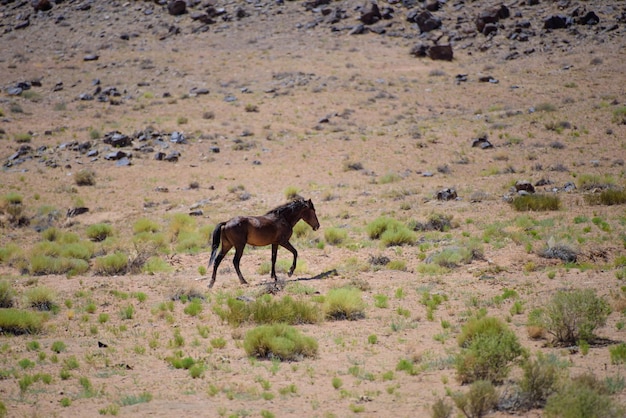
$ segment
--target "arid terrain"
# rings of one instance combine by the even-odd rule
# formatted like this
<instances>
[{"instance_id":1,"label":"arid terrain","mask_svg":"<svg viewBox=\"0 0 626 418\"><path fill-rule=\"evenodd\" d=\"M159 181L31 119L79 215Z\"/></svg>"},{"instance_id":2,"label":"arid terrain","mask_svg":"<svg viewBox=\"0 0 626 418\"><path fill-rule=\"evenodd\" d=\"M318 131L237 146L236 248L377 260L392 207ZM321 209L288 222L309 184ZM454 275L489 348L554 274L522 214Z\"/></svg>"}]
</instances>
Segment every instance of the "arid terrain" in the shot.
<instances>
[{"instance_id":1,"label":"arid terrain","mask_svg":"<svg viewBox=\"0 0 626 418\"><path fill-rule=\"evenodd\" d=\"M0 1L0 282L13 292L13 308L34 311L33 292L42 290L50 299L41 331L13 334L0 326L0 417L83 416L426 417L438 399L453 407L451 416L463 416L450 396L470 390L458 377L455 360L463 350L457 339L467 321L476 315L500 318L514 333L530 359L542 352L565 364L568 378L589 374L616 387L609 399L626 407L624 364L612 358L611 348L626 341L626 205L593 205L589 196L626 187L626 7L622 1L516 0L504 3L463 1L370 3L358 1L188 1L185 13L176 16L175 2L157 1ZM247 356L243 341L255 322L232 325L220 317L229 299L250 301L271 290L276 300L288 296L320 306L331 290L348 286L359 288L365 308L359 318L293 325L318 343L317 356L284 362ZM237 215L261 215L297 194L314 202L321 229L298 225L291 241L299 253L295 275L287 277L292 254L279 248L279 286L269 286L270 247L247 248L240 265L249 285L239 285L230 253L219 268L215 287L208 289L211 229L218 223ZM591 289L612 308L605 324L594 330L596 340L564 345L528 326L530 312L546 306L557 292ZM541 406L513 408L510 401L523 376L521 355L496 387L501 401L487 416L545 416ZM36 264L60 256L46 247L54 234L90 250L75 272ZM371 224L380 218L396 220L412 233L405 242L388 244L369 233ZM516 186L533 194L557 197L561 206L554 210L515 210ZM112 274L102 269L104 257L119 253L129 266ZM192 358L196 372L173 366L172 358ZM427 9L437 23L424 28L415 16ZM438 59L433 50L450 44L454 59ZM92 239L93 227L109 229L105 240ZM574 258L548 257L556 247ZM447 221L441 229L432 220Z\"/></svg>"}]
</instances>

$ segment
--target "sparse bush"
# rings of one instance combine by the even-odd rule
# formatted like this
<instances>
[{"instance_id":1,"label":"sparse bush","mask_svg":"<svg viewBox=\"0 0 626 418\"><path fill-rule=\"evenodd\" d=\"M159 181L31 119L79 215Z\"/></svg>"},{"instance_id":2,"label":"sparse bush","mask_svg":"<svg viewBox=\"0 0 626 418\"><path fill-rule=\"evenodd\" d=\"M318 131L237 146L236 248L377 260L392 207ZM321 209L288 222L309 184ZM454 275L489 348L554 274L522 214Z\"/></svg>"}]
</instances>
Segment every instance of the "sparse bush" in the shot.
<instances>
[{"instance_id":1,"label":"sparse bush","mask_svg":"<svg viewBox=\"0 0 626 418\"><path fill-rule=\"evenodd\" d=\"M281 361L297 361L306 357L314 357L317 355L318 345L314 338L302 335L296 328L285 324L274 324L272 325L262 325L247 332L244 339L243 345L246 352L249 356L267 359L277 359Z\"/></svg>"},{"instance_id":2,"label":"sparse bush","mask_svg":"<svg viewBox=\"0 0 626 418\"><path fill-rule=\"evenodd\" d=\"M533 195L527 195L515 196L511 202L514 208L518 211L544 211L559 210L561 205L560 198L555 195L531 194Z\"/></svg>"},{"instance_id":3,"label":"sparse bush","mask_svg":"<svg viewBox=\"0 0 626 418\"><path fill-rule=\"evenodd\" d=\"M546 355L538 352L535 358L526 359L522 364L523 376L519 384L522 392L524 406L530 409L535 408L543 408L547 400L552 394L557 392L562 375L566 365L559 363L558 359L554 354Z\"/></svg>"},{"instance_id":4,"label":"sparse bush","mask_svg":"<svg viewBox=\"0 0 626 418\"><path fill-rule=\"evenodd\" d=\"M609 347L610 356L611 360L611 364L621 364L626 363L626 343L621 343L616 345Z\"/></svg>"},{"instance_id":5,"label":"sparse bush","mask_svg":"<svg viewBox=\"0 0 626 418\"><path fill-rule=\"evenodd\" d=\"M47 317L42 313L12 308L0 309L0 328L4 334L10 334L19 335L24 334L33 334L41 332L43 328L43 323Z\"/></svg>"},{"instance_id":6,"label":"sparse bush","mask_svg":"<svg viewBox=\"0 0 626 418\"><path fill-rule=\"evenodd\" d=\"M467 418L479 418L484 416L490 411L496 407L498 402L499 396L491 381L484 380L478 380L471 384L468 392L464 394L459 392L452 395L452 398L455 404Z\"/></svg>"},{"instance_id":7,"label":"sparse bush","mask_svg":"<svg viewBox=\"0 0 626 418\"><path fill-rule=\"evenodd\" d=\"M424 223L416 222L412 225L408 225L415 231L439 231L444 232L448 231L453 227L452 222L452 215L446 215L434 213L429 216L428 220Z\"/></svg>"},{"instance_id":8,"label":"sparse bush","mask_svg":"<svg viewBox=\"0 0 626 418\"><path fill-rule=\"evenodd\" d=\"M67 346L66 345L63 341L54 341L51 346L51 351L52 351L58 354L66 350Z\"/></svg>"},{"instance_id":9,"label":"sparse bush","mask_svg":"<svg viewBox=\"0 0 626 418\"><path fill-rule=\"evenodd\" d=\"M285 189L284 193L287 200L291 200L297 198L299 194L299 190L297 187L293 186L290 186Z\"/></svg>"},{"instance_id":10,"label":"sparse bush","mask_svg":"<svg viewBox=\"0 0 626 418\"><path fill-rule=\"evenodd\" d=\"M611 310L609 304L603 299L597 296L594 290L588 289L576 289L569 291L558 291L543 308L534 310L528 321L529 325L543 328L550 334L554 336L556 342L563 344L575 344L580 340L591 342L595 339L594 330L604 325Z\"/></svg>"},{"instance_id":11,"label":"sparse bush","mask_svg":"<svg viewBox=\"0 0 626 418\"><path fill-rule=\"evenodd\" d=\"M506 324L496 317L483 317L481 318L472 318L464 325L458 338L458 342L462 349L461 353L457 355L456 363L457 375L461 383L469 383L479 380L488 380L492 382L498 382L507 377L510 369L510 364L524 352L514 332L512 332Z\"/></svg>"},{"instance_id":12,"label":"sparse bush","mask_svg":"<svg viewBox=\"0 0 626 418\"><path fill-rule=\"evenodd\" d=\"M145 232L152 233L158 233L161 229L158 223L148 218L139 218L133 225L133 230L134 234L137 234Z\"/></svg>"},{"instance_id":13,"label":"sparse bush","mask_svg":"<svg viewBox=\"0 0 626 418\"><path fill-rule=\"evenodd\" d=\"M96 184L95 176L95 172L89 169L84 169L77 172L74 177L75 183L79 186L92 186Z\"/></svg>"},{"instance_id":14,"label":"sparse bush","mask_svg":"<svg viewBox=\"0 0 626 418\"><path fill-rule=\"evenodd\" d=\"M125 274L129 263L128 258L124 253L120 252L115 252L115 253L96 258L94 262L94 270L95 274L107 276L118 275Z\"/></svg>"},{"instance_id":15,"label":"sparse bush","mask_svg":"<svg viewBox=\"0 0 626 418\"><path fill-rule=\"evenodd\" d=\"M343 229L332 227L324 229L324 235L325 241L329 244L334 245L338 245L342 243L347 237L347 232Z\"/></svg>"},{"instance_id":16,"label":"sparse bush","mask_svg":"<svg viewBox=\"0 0 626 418\"><path fill-rule=\"evenodd\" d=\"M626 204L626 190L619 190L610 188L602 191L598 194L589 194L585 195L585 199L588 204L593 205L605 205L609 206L614 205Z\"/></svg>"},{"instance_id":17,"label":"sparse bush","mask_svg":"<svg viewBox=\"0 0 626 418\"><path fill-rule=\"evenodd\" d=\"M11 285L7 280L0 280L0 308L9 308L13 307L15 300L15 291Z\"/></svg>"},{"instance_id":18,"label":"sparse bush","mask_svg":"<svg viewBox=\"0 0 626 418\"><path fill-rule=\"evenodd\" d=\"M613 111L613 116L612 121L617 124L626 125L626 106L622 106L617 108Z\"/></svg>"},{"instance_id":19,"label":"sparse bush","mask_svg":"<svg viewBox=\"0 0 626 418\"><path fill-rule=\"evenodd\" d=\"M561 243L556 243L551 239L548 244L543 250L539 252L539 255L545 258L554 259L559 259L567 263L575 263L577 260L577 252L569 246L565 244Z\"/></svg>"},{"instance_id":20,"label":"sparse bush","mask_svg":"<svg viewBox=\"0 0 626 418\"><path fill-rule=\"evenodd\" d=\"M431 418L451 418L452 414L454 408L443 399L439 398L431 407Z\"/></svg>"},{"instance_id":21,"label":"sparse bush","mask_svg":"<svg viewBox=\"0 0 626 418\"><path fill-rule=\"evenodd\" d=\"M362 298L360 290L353 287L334 288L330 290L324 299L324 313L326 318L337 320L344 320L342 319L354 320L364 318L365 314L365 304Z\"/></svg>"},{"instance_id":22,"label":"sparse bush","mask_svg":"<svg viewBox=\"0 0 626 418\"><path fill-rule=\"evenodd\" d=\"M26 302L28 306L41 311L58 311L59 307L55 300L56 296L54 291L46 287L36 287L31 289L27 289L24 294Z\"/></svg>"},{"instance_id":23,"label":"sparse bush","mask_svg":"<svg viewBox=\"0 0 626 418\"><path fill-rule=\"evenodd\" d=\"M196 316L200 314L202 312L203 308L202 304L202 300L197 298L194 298L188 303L186 305L183 312L191 316Z\"/></svg>"},{"instance_id":24,"label":"sparse bush","mask_svg":"<svg viewBox=\"0 0 626 418\"><path fill-rule=\"evenodd\" d=\"M425 261L427 263L432 263L447 268L453 268L463 264L469 264L475 259L482 259L482 249L475 245L461 247L457 246L446 248L429 256Z\"/></svg>"},{"instance_id":25,"label":"sparse bush","mask_svg":"<svg viewBox=\"0 0 626 418\"><path fill-rule=\"evenodd\" d=\"M94 224L87 227L86 233L89 239L96 242L100 242L104 240L113 234L113 229L111 225L104 223L97 223L99 224Z\"/></svg>"},{"instance_id":26,"label":"sparse bush","mask_svg":"<svg viewBox=\"0 0 626 418\"><path fill-rule=\"evenodd\" d=\"M615 180L608 174L600 175L592 174L588 174L582 173L577 178L577 185L580 190L587 191L597 189L602 190L609 189L614 186Z\"/></svg>"},{"instance_id":27,"label":"sparse bush","mask_svg":"<svg viewBox=\"0 0 626 418\"><path fill-rule=\"evenodd\" d=\"M216 312L222 320L225 320L233 326L238 326L247 321L262 324L283 323L293 325L307 323L318 323L321 319L318 307L311 303L305 300L297 300L290 296L286 296L281 299L277 299L271 295L266 294L251 302L248 302L231 297L227 299L227 309L220 307L215 308Z\"/></svg>"},{"instance_id":28,"label":"sparse bush","mask_svg":"<svg viewBox=\"0 0 626 418\"><path fill-rule=\"evenodd\" d=\"M623 407L613 400L609 395L605 386L592 375L586 374L570 380L556 393L549 397L546 404L545 411L547 417L572 418L592 418L596 417L609 418L614 418L623 417L626 412Z\"/></svg>"}]
</instances>

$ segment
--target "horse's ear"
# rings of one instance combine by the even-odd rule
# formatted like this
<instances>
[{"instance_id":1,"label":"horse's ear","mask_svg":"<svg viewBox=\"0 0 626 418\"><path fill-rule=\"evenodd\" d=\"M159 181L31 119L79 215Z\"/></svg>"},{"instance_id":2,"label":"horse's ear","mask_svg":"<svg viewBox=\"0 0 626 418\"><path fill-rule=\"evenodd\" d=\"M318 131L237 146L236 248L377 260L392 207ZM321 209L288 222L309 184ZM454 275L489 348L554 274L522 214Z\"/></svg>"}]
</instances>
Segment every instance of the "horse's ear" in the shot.
<instances>
[{"instance_id":1,"label":"horse's ear","mask_svg":"<svg viewBox=\"0 0 626 418\"><path fill-rule=\"evenodd\" d=\"M309 199L307 203L309 207L313 210L315 210L313 203L311 199Z\"/></svg>"}]
</instances>

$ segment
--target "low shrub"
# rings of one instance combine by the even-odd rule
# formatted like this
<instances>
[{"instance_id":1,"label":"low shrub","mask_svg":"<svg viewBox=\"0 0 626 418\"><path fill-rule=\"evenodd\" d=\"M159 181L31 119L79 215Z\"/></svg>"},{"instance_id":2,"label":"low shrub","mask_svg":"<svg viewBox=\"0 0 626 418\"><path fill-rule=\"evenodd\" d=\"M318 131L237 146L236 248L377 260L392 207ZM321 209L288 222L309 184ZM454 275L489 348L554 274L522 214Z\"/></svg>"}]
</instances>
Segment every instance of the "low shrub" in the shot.
<instances>
[{"instance_id":1,"label":"low shrub","mask_svg":"<svg viewBox=\"0 0 626 418\"><path fill-rule=\"evenodd\" d=\"M602 190L609 189L615 184L614 178L608 174L601 175L593 174L587 174L583 173L578 176L577 181L577 185L580 190L586 191L598 189Z\"/></svg>"},{"instance_id":2,"label":"low shrub","mask_svg":"<svg viewBox=\"0 0 626 418\"><path fill-rule=\"evenodd\" d=\"M338 245L345 241L347 237L347 232L343 229L332 227L325 229L324 234L324 238L327 243L333 245Z\"/></svg>"},{"instance_id":3,"label":"low shrub","mask_svg":"<svg viewBox=\"0 0 626 418\"><path fill-rule=\"evenodd\" d=\"M436 231L447 232L453 227L452 222L452 215L446 215L434 213L429 216L428 220L424 223L416 222L409 226L415 231Z\"/></svg>"},{"instance_id":4,"label":"low shrub","mask_svg":"<svg viewBox=\"0 0 626 418\"><path fill-rule=\"evenodd\" d=\"M159 232L161 229L158 223L148 218L139 218L133 225L133 230L134 234L138 234L143 232L154 233Z\"/></svg>"},{"instance_id":5,"label":"low shrub","mask_svg":"<svg viewBox=\"0 0 626 418\"><path fill-rule=\"evenodd\" d=\"M590 374L585 374L572 379L565 384L559 391L548 398L545 408L546 417L573 418L601 417L606 418L620 418L625 416L626 410L610 397L604 384L596 379L594 375Z\"/></svg>"},{"instance_id":6,"label":"low shrub","mask_svg":"<svg viewBox=\"0 0 626 418\"><path fill-rule=\"evenodd\" d=\"M431 407L431 418L447 418L452 417L453 407L443 399L439 398Z\"/></svg>"},{"instance_id":7,"label":"low shrub","mask_svg":"<svg viewBox=\"0 0 626 418\"><path fill-rule=\"evenodd\" d=\"M94 270L95 274L107 276L118 275L122 275L126 272L129 262L128 257L124 253L120 252L115 252L115 253L106 255L95 259L94 264Z\"/></svg>"},{"instance_id":8,"label":"low shrub","mask_svg":"<svg viewBox=\"0 0 626 418\"><path fill-rule=\"evenodd\" d=\"M435 253L426 258L425 262L431 264L435 264L445 268L454 268L464 264L469 264L475 259L480 259L483 257L482 248L475 246L452 246Z\"/></svg>"},{"instance_id":9,"label":"low shrub","mask_svg":"<svg viewBox=\"0 0 626 418\"><path fill-rule=\"evenodd\" d=\"M75 183L79 186L92 186L96 184L95 176L95 172L89 169L82 169L75 173L74 177Z\"/></svg>"},{"instance_id":10,"label":"low shrub","mask_svg":"<svg viewBox=\"0 0 626 418\"><path fill-rule=\"evenodd\" d=\"M253 322L259 324L264 324L283 323L291 325L307 323L318 323L321 319L318 307L312 303L305 300L296 299L290 296L286 296L280 299L273 297L272 295L266 294L251 302L246 301L231 297L226 300L227 310L220 307L216 308L216 313L220 316L222 320L226 320L231 326L238 326L245 322Z\"/></svg>"},{"instance_id":11,"label":"low shrub","mask_svg":"<svg viewBox=\"0 0 626 418\"><path fill-rule=\"evenodd\" d=\"M54 291L46 287L34 287L36 288L27 289L24 293L24 295L27 306L36 309L40 311L58 311L59 307L55 301L56 295Z\"/></svg>"},{"instance_id":12,"label":"low shrub","mask_svg":"<svg viewBox=\"0 0 626 418\"><path fill-rule=\"evenodd\" d=\"M331 289L324 298L324 305L323 310L326 318L336 320L342 320L346 319L351 320L357 320L365 317L365 304L363 300L359 289L352 287L344 287L340 288Z\"/></svg>"},{"instance_id":13,"label":"low shrub","mask_svg":"<svg viewBox=\"0 0 626 418\"><path fill-rule=\"evenodd\" d=\"M511 363L523 353L523 349L516 336L503 321L494 317L471 318L462 328L461 333L458 337L458 342L463 350L457 355L456 362L457 377L463 383L470 383L479 380L488 380L495 383L500 382L507 377L510 370Z\"/></svg>"},{"instance_id":14,"label":"low shrub","mask_svg":"<svg viewBox=\"0 0 626 418\"><path fill-rule=\"evenodd\" d=\"M604 190L597 194L589 194L585 195L585 200L588 204L593 205L605 205L609 206L614 205L626 204L626 191L609 188L611 189Z\"/></svg>"},{"instance_id":15,"label":"low shrub","mask_svg":"<svg viewBox=\"0 0 626 418\"><path fill-rule=\"evenodd\" d=\"M610 356L611 360L611 364L621 364L626 363L626 343L621 343L616 345L609 347Z\"/></svg>"},{"instance_id":16,"label":"low shrub","mask_svg":"<svg viewBox=\"0 0 626 418\"><path fill-rule=\"evenodd\" d=\"M522 396L522 402L524 407L529 409L538 408L543 408L548 398L553 394L557 392L567 364L560 363L558 359L554 354L546 355L538 352L535 358L528 358L522 363L523 377L519 383Z\"/></svg>"},{"instance_id":17,"label":"low shrub","mask_svg":"<svg viewBox=\"0 0 626 418\"><path fill-rule=\"evenodd\" d=\"M22 334L33 334L41 332L43 329L43 324L47 317L45 314L24 310L12 308L2 308L0 311L0 329L2 333L7 334L21 335Z\"/></svg>"},{"instance_id":18,"label":"low shrub","mask_svg":"<svg viewBox=\"0 0 626 418\"><path fill-rule=\"evenodd\" d=\"M113 234L113 229L111 225L104 223L97 223L99 224L94 224L87 227L86 233L89 239L96 242L100 242L104 240Z\"/></svg>"},{"instance_id":19,"label":"low shrub","mask_svg":"<svg viewBox=\"0 0 626 418\"><path fill-rule=\"evenodd\" d=\"M591 342L596 338L594 334L595 329L604 325L611 310L610 305L602 298L598 297L592 289L576 289L569 291L558 291L544 307L533 311L529 318L529 325L543 328L552 335L557 343L566 344L575 344L580 340Z\"/></svg>"},{"instance_id":20,"label":"low shrub","mask_svg":"<svg viewBox=\"0 0 626 418\"><path fill-rule=\"evenodd\" d=\"M285 324L273 324L271 325L262 325L247 332L244 339L243 345L246 352L249 356L266 359L276 359L282 361L297 361L307 357L316 357L318 349L318 343L314 338L302 335L296 328Z\"/></svg>"},{"instance_id":21,"label":"low shrub","mask_svg":"<svg viewBox=\"0 0 626 418\"><path fill-rule=\"evenodd\" d=\"M518 211L550 211L559 210L561 206L560 197L553 195L531 194L533 195L523 195L514 197L511 203L514 208Z\"/></svg>"},{"instance_id":22,"label":"low shrub","mask_svg":"<svg viewBox=\"0 0 626 418\"><path fill-rule=\"evenodd\" d=\"M468 393L462 393L458 392L453 394L452 398L455 404L463 413L468 418L477 418L485 416L490 411L496 407L499 399L499 396L495 388L491 382L486 380L478 380L471 384Z\"/></svg>"},{"instance_id":23,"label":"low shrub","mask_svg":"<svg viewBox=\"0 0 626 418\"><path fill-rule=\"evenodd\" d=\"M15 300L15 291L11 285L7 280L0 280L0 308L9 308L13 307Z\"/></svg>"}]
</instances>

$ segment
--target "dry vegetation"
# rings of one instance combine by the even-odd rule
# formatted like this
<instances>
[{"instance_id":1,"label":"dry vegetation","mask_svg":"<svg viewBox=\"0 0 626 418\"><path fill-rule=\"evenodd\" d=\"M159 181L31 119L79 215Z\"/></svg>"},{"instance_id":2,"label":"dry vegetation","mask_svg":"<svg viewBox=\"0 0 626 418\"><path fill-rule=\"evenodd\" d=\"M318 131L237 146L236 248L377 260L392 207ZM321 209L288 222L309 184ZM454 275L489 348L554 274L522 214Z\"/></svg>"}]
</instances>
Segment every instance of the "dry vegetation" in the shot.
<instances>
[{"instance_id":1,"label":"dry vegetation","mask_svg":"<svg viewBox=\"0 0 626 418\"><path fill-rule=\"evenodd\" d=\"M173 18L157 6L154 16L142 12L151 2L133 2L81 18L74 2L62 2L70 26L33 16L33 27L1 34L0 60L0 244L0 416L356 416L495 416L584 416L589 404L602 405L601 416L621 416L626 400L624 375L626 323L625 88L623 65L626 60L623 21L613 33L579 27L582 37L568 31L539 32L547 39L535 53L506 61L503 35L481 53L477 45L486 40L479 33L470 49L456 48L452 63L410 56L414 38L367 33L359 36L306 26L301 3L285 2L283 12L218 23L207 32L194 32L188 18ZM248 248L240 264L250 287L239 286L230 255L223 261L214 289L206 289L212 226L235 215L263 213L298 194L314 201L322 228L315 232L303 224L296 225L292 242L300 254L294 277L286 277L292 254L279 249L278 283L268 283L270 248ZM79 95L95 90L94 79L121 92L114 102L79 100ZM16 96L5 91L17 82L38 79L43 84ZM525 16L559 11L555 2L542 1L542 9L518 6ZM529 180L538 190L530 197L514 195L517 181ZM623 4L600 0L596 10L605 20ZM117 148L107 142L115 131L133 138L132 146ZM119 149L130 154L128 166L104 157ZM453 187L459 199L437 200L437 191ZM486 136L495 148L472 147L473 139ZM11 3L0 6L0 19L14 18ZM165 37L170 23L182 27L182 33ZM10 159L23 145L32 148L21 159ZM157 152L181 154L170 160L154 158ZM185 135L185 144L170 141L173 131ZM139 140L155 132L164 135L161 140ZM484 75L494 76L498 83L478 82ZM468 82L455 83L457 74L468 74Z\"/></svg>"}]
</instances>

